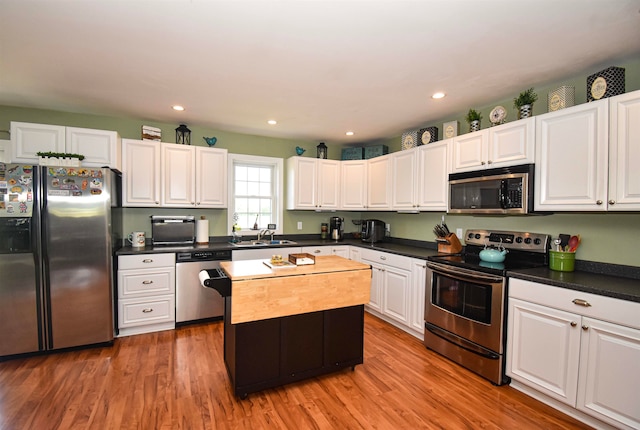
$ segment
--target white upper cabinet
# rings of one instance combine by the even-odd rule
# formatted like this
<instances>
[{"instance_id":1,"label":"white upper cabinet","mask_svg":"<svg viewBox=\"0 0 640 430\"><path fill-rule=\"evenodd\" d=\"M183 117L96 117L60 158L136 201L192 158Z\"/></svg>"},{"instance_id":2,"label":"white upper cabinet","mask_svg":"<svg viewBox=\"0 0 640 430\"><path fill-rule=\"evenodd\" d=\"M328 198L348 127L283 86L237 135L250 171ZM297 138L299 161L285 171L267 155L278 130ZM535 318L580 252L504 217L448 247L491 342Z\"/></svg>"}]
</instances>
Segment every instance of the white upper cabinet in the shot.
<instances>
[{"instance_id":1,"label":"white upper cabinet","mask_svg":"<svg viewBox=\"0 0 640 430\"><path fill-rule=\"evenodd\" d=\"M450 172L450 146L453 139L448 139L443 141L417 147L417 183L416 202L419 210L424 211L446 211L448 206L448 176Z\"/></svg>"},{"instance_id":2,"label":"white upper cabinet","mask_svg":"<svg viewBox=\"0 0 640 430\"><path fill-rule=\"evenodd\" d=\"M161 143L162 152L161 157L162 170L162 192L161 205L164 207L186 207L195 206L195 147L188 145L182 145L167 143Z\"/></svg>"},{"instance_id":3,"label":"white upper cabinet","mask_svg":"<svg viewBox=\"0 0 640 430\"><path fill-rule=\"evenodd\" d=\"M391 158L393 154L389 154L367 160L367 201L366 208L369 210L387 210L391 209L392 172Z\"/></svg>"},{"instance_id":4,"label":"white upper cabinet","mask_svg":"<svg viewBox=\"0 0 640 430\"><path fill-rule=\"evenodd\" d=\"M540 211L551 210L567 210L606 211L607 192L609 100L601 100L594 102L580 105L536 117L535 201L535 209Z\"/></svg>"},{"instance_id":5,"label":"white upper cabinet","mask_svg":"<svg viewBox=\"0 0 640 430\"><path fill-rule=\"evenodd\" d=\"M113 131L98 130L82 128L66 127L66 151L72 153L84 155L85 159L81 162L83 166L96 167L101 167L108 166L112 168L121 169L121 140L117 132Z\"/></svg>"},{"instance_id":6,"label":"white upper cabinet","mask_svg":"<svg viewBox=\"0 0 640 430\"><path fill-rule=\"evenodd\" d=\"M399 211L418 211L417 196L418 183L417 178L418 174L417 165L417 156L418 148L411 148L413 149L396 152L391 155L392 175L392 209Z\"/></svg>"},{"instance_id":7,"label":"white upper cabinet","mask_svg":"<svg viewBox=\"0 0 640 430\"><path fill-rule=\"evenodd\" d=\"M17 163L23 163L38 164L38 152L72 153L84 155L83 166L94 167L102 167L106 166L117 169L121 169L121 144L119 134L114 131L90 129L52 125L16 122L11 122L11 138L12 154L11 161Z\"/></svg>"},{"instance_id":8,"label":"white upper cabinet","mask_svg":"<svg viewBox=\"0 0 640 430\"><path fill-rule=\"evenodd\" d=\"M287 209L310 210L334 210L339 208L340 180L340 161L295 156L287 159Z\"/></svg>"},{"instance_id":9,"label":"white upper cabinet","mask_svg":"<svg viewBox=\"0 0 640 430\"><path fill-rule=\"evenodd\" d=\"M12 163L28 163L37 164L38 160L37 152L56 152L61 153L65 152L65 127L52 125L38 124L15 122L11 122Z\"/></svg>"},{"instance_id":10,"label":"white upper cabinet","mask_svg":"<svg viewBox=\"0 0 640 430\"><path fill-rule=\"evenodd\" d=\"M459 172L502 167L522 164L533 163L535 156L535 118L531 117L471 133L455 137L452 144L453 162L453 172Z\"/></svg>"},{"instance_id":11,"label":"white upper cabinet","mask_svg":"<svg viewBox=\"0 0 640 430\"><path fill-rule=\"evenodd\" d=\"M350 160L341 162L340 198L340 208L346 210L358 210L365 209L367 204L367 175L368 165L367 160Z\"/></svg>"},{"instance_id":12,"label":"white upper cabinet","mask_svg":"<svg viewBox=\"0 0 640 430\"><path fill-rule=\"evenodd\" d=\"M123 151L122 189L123 193L123 206L130 207L160 207L161 199L161 146L159 142L124 139L122 141Z\"/></svg>"},{"instance_id":13,"label":"white upper cabinet","mask_svg":"<svg viewBox=\"0 0 640 430\"><path fill-rule=\"evenodd\" d=\"M228 153L227 149L202 147L198 146L195 153L195 168L196 174L195 178L196 192L196 207L201 208L226 208L228 192L227 185L227 157Z\"/></svg>"},{"instance_id":14,"label":"white upper cabinet","mask_svg":"<svg viewBox=\"0 0 640 430\"><path fill-rule=\"evenodd\" d=\"M610 98L610 107L609 171L608 198L608 210L612 211L631 210L640 210L640 90Z\"/></svg>"}]
</instances>

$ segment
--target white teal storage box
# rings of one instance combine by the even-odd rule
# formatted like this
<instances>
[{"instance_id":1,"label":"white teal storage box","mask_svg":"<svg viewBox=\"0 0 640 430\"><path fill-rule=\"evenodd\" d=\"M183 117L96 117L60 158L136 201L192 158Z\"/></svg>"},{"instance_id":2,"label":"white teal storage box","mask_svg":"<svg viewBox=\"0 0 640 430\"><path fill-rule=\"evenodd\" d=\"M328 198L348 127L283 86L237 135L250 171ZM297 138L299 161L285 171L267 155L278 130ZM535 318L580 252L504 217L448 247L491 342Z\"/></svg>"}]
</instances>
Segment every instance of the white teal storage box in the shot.
<instances>
[{"instance_id":1,"label":"white teal storage box","mask_svg":"<svg viewBox=\"0 0 640 430\"><path fill-rule=\"evenodd\" d=\"M386 145L378 145L374 146L364 147L364 158L367 159L373 158L384 155L388 154L388 146Z\"/></svg>"},{"instance_id":2,"label":"white teal storage box","mask_svg":"<svg viewBox=\"0 0 640 430\"><path fill-rule=\"evenodd\" d=\"M343 148L342 150L341 159L344 160L359 160L363 159L364 155L364 148L362 147L352 147L348 148Z\"/></svg>"}]
</instances>

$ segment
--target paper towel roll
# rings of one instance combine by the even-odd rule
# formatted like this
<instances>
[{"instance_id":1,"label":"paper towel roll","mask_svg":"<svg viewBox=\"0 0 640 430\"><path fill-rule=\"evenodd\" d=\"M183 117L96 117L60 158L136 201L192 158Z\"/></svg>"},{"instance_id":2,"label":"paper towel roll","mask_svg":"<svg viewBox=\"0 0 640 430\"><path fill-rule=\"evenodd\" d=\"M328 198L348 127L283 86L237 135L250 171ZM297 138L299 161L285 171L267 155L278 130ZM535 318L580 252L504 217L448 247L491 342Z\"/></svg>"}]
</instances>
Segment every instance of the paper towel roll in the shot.
<instances>
[{"instance_id":1,"label":"paper towel roll","mask_svg":"<svg viewBox=\"0 0 640 430\"><path fill-rule=\"evenodd\" d=\"M205 244L209 242L209 220L196 220L196 242L201 244Z\"/></svg>"}]
</instances>

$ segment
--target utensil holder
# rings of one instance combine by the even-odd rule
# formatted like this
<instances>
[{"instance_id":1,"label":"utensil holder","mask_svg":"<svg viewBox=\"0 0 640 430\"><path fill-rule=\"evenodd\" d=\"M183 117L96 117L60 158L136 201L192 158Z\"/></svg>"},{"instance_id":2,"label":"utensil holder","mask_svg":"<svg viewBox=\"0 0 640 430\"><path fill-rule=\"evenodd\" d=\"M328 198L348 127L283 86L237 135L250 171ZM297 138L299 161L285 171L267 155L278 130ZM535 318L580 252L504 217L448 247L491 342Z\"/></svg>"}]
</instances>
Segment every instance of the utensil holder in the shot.
<instances>
[{"instance_id":1,"label":"utensil holder","mask_svg":"<svg viewBox=\"0 0 640 430\"><path fill-rule=\"evenodd\" d=\"M441 239L437 239L438 245L438 253L449 254L454 254L458 253L462 251L462 246L458 238L453 232L446 236L446 237Z\"/></svg>"},{"instance_id":2,"label":"utensil holder","mask_svg":"<svg viewBox=\"0 0 640 430\"><path fill-rule=\"evenodd\" d=\"M551 270L565 272L573 272L575 265L575 252L569 252L553 251L549 250L549 267Z\"/></svg>"}]
</instances>

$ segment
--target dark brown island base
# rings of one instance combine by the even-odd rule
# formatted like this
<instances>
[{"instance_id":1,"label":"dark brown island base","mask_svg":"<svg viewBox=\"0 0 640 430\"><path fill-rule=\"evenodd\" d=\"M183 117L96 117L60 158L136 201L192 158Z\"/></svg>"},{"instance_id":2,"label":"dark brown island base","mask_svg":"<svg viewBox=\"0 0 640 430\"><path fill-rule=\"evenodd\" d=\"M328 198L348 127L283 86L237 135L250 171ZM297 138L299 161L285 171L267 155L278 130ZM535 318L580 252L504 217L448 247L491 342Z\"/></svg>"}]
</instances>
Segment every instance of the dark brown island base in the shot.
<instances>
[{"instance_id":1,"label":"dark brown island base","mask_svg":"<svg viewBox=\"0 0 640 430\"><path fill-rule=\"evenodd\" d=\"M318 256L314 264L287 268L271 268L264 264L265 260L222 262L221 267L231 282L230 295L225 296L224 333L224 358L235 395L244 398L250 393L337 371L363 363L364 304L369 302L371 279L371 266L336 256Z\"/></svg>"}]
</instances>

